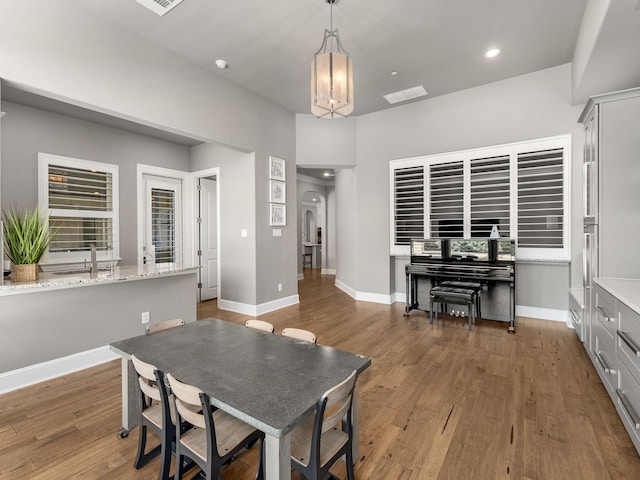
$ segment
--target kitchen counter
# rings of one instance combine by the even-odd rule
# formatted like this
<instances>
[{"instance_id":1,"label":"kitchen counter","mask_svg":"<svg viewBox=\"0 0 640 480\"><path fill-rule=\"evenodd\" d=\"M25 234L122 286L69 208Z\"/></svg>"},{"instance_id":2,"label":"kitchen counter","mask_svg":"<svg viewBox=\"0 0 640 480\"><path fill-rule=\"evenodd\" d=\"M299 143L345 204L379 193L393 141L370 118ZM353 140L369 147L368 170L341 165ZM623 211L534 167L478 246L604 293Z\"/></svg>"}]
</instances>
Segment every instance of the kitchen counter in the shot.
<instances>
[{"instance_id":1,"label":"kitchen counter","mask_svg":"<svg viewBox=\"0 0 640 480\"><path fill-rule=\"evenodd\" d=\"M180 265L168 264L151 264L140 266L135 265L115 267L113 273L109 271L99 271L96 278L92 278L88 272L78 273L66 273L60 272L40 273L38 280L31 282L15 282L6 277L0 287L0 296L63 289L130 281L141 280L145 278L154 278L162 276L182 275L197 271L198 267L184 267Z\"/></svg>"},{"instance_id":2,"label":"kitchen counter","mask_svg":"<svg viewBox=\"0 0 640 480\"><path fill-rule=\"evenodd\" d=\"M603 278L595 278L594 282L599 285L608 292L637 313L640 314L640 279L626 279L601 277Z\"/></svg>"}]
</instances>

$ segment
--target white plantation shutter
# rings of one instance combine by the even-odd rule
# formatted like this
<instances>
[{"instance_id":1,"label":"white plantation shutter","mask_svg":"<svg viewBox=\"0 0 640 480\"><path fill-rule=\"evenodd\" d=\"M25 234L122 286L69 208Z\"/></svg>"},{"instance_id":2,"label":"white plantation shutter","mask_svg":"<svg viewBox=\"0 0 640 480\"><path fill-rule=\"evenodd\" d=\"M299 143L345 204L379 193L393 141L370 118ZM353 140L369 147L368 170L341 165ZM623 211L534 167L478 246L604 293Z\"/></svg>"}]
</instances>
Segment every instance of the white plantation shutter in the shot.
<instances>
[{"instance_id":1,"label":"white plantation shutter","mask_svg":"<svg viewBox=\"0 0 640 480\"><path fill-rule=\"evenodd\" d=\"M415 167L401 168L394 170L393 190L394 194L393 205L393 215L394 221L393 228L395 245L409 245L412 238L424 238L424 166Z\"/></svg>"},{"instance_id":2,"label":"white plantation shutter","mask_svg":"<svg viewBox=\"0 0 640 480\"><path fill-rule=\"evenodd\" d=\"M518 226L517 245L521 248L564 248L563 235L565 218L564 203L564 160L563 148L519 153L517 157L518 209Z\"/></svg>"},{"instance_id":3,"label":"white plantation shutter","mask_svg":"<svg viewBox=\"0 0 640 480\"><path fill-rule=\"evenodd\" d=\"M56 234L45 257L46 261L62 261L69 262L86 259L93 243L97 250L105 255L108 247L113 249L117 254L117 178L118 166L45 154L39 154L39 204L42 211L49 214L49 225Z\"/></svg>"},{"instance_id":4,"label":"white plantation shutter","mask_svg":"<svg viewBox=\"0 0 640 480\"><path fill-rule=\"evenodd\" d=\"M431 165L429 174L430 196L429 210L430 214L430 229L431 237L462 237L464 228L464 174L462 161L451 162Z\"/></svg>"},{"instance_id":5,"label":"white plantation shutter","mask_svg":"<svg viewBox=\"0 0 640 480\"><path fill-rule=\"evenodd\" d=\"M493 225L497 225L501 236L507 238L511 237L510 224L510 190L510 154L492 157L476 158L470 158L470 199L471 237L488 237Z\"/></svg>"},{"instance_id":6,"label":"white plantation shutter","mask_svg":"<svg viewBox=\"0 0 640 480\"><path fill-rule=\"evenodd\" d=\"M171 190L156 188L151 188L152 197L151 202L151 224L152 242L155 247L155 263L171 263L175 262L176 252L176 204L175 191Z\"/></svg>"}]
</instances>

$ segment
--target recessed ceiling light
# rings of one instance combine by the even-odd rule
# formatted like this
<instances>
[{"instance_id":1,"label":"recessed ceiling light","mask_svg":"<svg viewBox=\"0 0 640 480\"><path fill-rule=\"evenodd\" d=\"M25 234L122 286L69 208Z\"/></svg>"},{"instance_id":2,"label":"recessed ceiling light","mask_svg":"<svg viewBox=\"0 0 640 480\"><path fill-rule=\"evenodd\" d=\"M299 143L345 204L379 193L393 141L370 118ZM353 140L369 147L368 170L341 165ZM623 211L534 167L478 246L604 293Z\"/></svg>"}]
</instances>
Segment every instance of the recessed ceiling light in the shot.
<instances>
[{"instance_id":1,"label":"recessed ceiling light","mask_svg":"<svg viewBox=\"0 0 640 480\"><path fill-rule=\"evenodd\" d=\"M397 71L391 71L390 74L391 76L395 76L399 74L398 73Z\"/></svg>"},{"instance_id":2,"label":"recessed ceiling light","mask_svg":"<svg viewBox=\"0 0 640 480\"><path fill-rule=\"evenodd\" d=\"M219 59L215 61L216 66L220 69L223 69L227 68L228 65L226 61L222 59Z\"/></svg>"},{"instance_id":3,"label":"recessed ceiling light","mask_svg":"<svg viewBox=\"0 0 640 480\"><path fill-rule=\"evenodd\" d=\"M497 48L493 48L495 49L490 49L485 52L484 54L484 58L488 58L487 59L496 57L497 56L501 53L501 50Z\"/></svg>"}]
</instances>

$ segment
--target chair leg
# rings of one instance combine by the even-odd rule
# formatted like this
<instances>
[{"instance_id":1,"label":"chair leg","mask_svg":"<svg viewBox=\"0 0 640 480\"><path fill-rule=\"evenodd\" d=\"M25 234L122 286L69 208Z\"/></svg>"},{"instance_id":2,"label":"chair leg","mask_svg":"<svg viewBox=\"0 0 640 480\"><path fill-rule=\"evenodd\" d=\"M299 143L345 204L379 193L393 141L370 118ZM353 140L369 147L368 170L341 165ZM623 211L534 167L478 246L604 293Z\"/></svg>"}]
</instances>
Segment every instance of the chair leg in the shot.
<instances>
[{"instance_id":1,"label":"chair leg","mask_svg":"<svg viewBox=\"0 0 640 480\"><path fill-rule=\"evenodd\" d=\"M260 454L259 467L256 476L256 480L264 480L264 458L265 454L264 447L264 439L260 439L260 449L259 456Z\"/></svg>"},{"instance_id":2,"label":"chair leg","mask_svg":"<svg viewBox=\"0 0 640 480\"><path fill-rule=\"evenodd\" d=\"M171 463L171 455L172 457L170 440L163 442L161 452L161 463L159 475L158 480L170 480L170 476L169 474Z\"/></svg>"},{"instance_id":3,"label":"chair leg","mask_svg":"<svg viewBox=\"0 0 640 480\"><path fill-rule=\"evenodd\" d=\"M346 459L347 479L350 480L355 480L353 456L352 445L350 445L347 451L346 455Z\"/></svg>"},{"instance_id":4,"label":"chair leg","mask_svg":"<svg viewBox=\"0 0 640 480\"><path fill-rule=\"evenodd\" d=\"M138 449L135 461L134 462L134 468L139 469L143 466L145 462L145 458L144 451L146 446L147 430L147 426L140 425L139 430Z\"/></svg>"}]
</instances>

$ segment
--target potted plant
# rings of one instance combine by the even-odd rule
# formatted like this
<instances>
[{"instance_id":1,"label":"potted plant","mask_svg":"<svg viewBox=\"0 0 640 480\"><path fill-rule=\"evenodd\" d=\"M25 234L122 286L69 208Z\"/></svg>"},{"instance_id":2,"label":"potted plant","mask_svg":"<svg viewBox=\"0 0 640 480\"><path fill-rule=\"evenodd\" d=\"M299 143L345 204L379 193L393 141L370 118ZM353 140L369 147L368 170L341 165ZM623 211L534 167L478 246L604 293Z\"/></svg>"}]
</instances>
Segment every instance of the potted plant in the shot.
<instances>
[{"instance_id":1,"label":"potted plant","mask_svg":"<svg viewBox=\"0 0 640 480\"><path fill-rule=\"evenodd\" d=\"M37 207L32 210L18 211L14 209L3 210L3 233L5 253L13 263L12 280L20 282L37 280L40 259L46 251L54 235L48 225L48 219L39 214Z\"/></svg>"}]
</instances>

